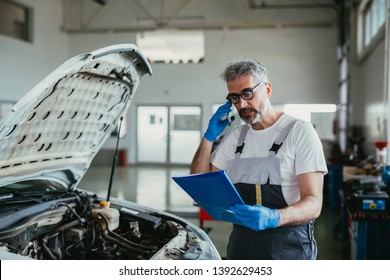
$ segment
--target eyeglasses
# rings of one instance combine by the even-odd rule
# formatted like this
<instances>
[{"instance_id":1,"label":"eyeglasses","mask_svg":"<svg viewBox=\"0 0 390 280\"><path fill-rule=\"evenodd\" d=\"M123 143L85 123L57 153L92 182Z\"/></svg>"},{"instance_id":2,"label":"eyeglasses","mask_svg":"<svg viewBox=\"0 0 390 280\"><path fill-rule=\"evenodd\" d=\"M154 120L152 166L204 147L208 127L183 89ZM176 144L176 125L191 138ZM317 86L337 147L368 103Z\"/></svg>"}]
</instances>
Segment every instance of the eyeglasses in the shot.
<instances>
[{"instance_id":1,"label":"eyeglasses","mask_svg":"<svg viewBox=\"0 0 390 280\"><path fill-rule=\"evenodd\" d=\"M240 94L234 93L229 93L226 98L228 100L234 104L240 103L239 102L240 97L245 100L249 100L253 98L254 92L254 90L263 82L260 82L252 88L249 88L242 90Z\"/></svg>"}]
</instances>

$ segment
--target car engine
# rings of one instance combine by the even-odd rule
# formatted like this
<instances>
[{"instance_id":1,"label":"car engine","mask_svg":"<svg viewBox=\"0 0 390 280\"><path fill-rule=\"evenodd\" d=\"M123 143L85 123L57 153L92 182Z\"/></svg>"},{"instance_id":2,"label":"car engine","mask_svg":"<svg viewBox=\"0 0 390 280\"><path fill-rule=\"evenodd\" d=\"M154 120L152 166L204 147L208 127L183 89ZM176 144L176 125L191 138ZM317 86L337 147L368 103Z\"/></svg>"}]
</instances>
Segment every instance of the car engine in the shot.
<instances>
[{"instance_id":1,"label":"car engine","mask_svg":"<svg viewBox=\"0 0 390 280\"><path fill-rule=\"evenodd\" d=\"M99 201L96 196L83 192L68 192L54 199L31 199L23 201L14 202L15 206L10 203L0 211L0 246L6 246L8 251L34 259L47 260L51 259L56 260L116 260L121 259L138 260L153 259L155 255L165 259L177 259L187 251L187 232L180 222L166 219L161 216L134 208L112 205L108 207L105 202ZM171 251L166 244L175 240ZM165 248L162 253L161 248Z\"/></svg>"}]
</instances>

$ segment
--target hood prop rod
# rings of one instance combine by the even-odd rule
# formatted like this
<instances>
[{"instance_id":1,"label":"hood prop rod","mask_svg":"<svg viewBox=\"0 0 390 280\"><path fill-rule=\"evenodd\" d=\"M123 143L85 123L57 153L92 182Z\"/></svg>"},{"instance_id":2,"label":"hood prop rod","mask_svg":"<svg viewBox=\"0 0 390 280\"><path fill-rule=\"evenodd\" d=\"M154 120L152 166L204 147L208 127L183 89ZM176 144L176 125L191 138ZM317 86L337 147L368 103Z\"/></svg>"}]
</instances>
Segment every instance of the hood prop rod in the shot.
<instances>
[{"instance_id":1,"label":"hood prop rod","mask_svg":"<svg viewBox=\"0 0 390 280\"><path fill-rule=\"evenodd\" d=\"M121 116L119 125L118 129L116 145L113 161L111 171L110 179L108 188L107 199L106 201L108 202L110 198L112 186L114 175L114 171L115 171L118 154L118 150L120 135L123 118L123 116Z\"/></svg>"}]
</instances>

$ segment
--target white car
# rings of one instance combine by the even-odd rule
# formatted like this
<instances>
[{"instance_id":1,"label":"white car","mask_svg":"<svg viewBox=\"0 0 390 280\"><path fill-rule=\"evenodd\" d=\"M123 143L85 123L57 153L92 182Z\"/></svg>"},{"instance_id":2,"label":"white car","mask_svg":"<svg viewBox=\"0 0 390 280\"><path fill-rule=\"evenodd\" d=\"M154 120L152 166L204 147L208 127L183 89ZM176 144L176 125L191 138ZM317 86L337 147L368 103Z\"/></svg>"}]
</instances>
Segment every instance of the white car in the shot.
<instances>
[{"instance_id":1,"label":"white car","mask_svg":"<svg viewBox=\"0 0 390 280\"><path fill-rule=\"evenodd\" d=\"M220 259L218 252L204 231L180 217L131 202L100 196L78 188L79 183L88 169L92 160L128 109L134 94L144 75L152 73L149 63L134 44L122 44L108 47L74 57L56 69L19 101L0 123L0 259L74 259L141 260L184 259L195 260Z\"/></svg>"}]
</instances>

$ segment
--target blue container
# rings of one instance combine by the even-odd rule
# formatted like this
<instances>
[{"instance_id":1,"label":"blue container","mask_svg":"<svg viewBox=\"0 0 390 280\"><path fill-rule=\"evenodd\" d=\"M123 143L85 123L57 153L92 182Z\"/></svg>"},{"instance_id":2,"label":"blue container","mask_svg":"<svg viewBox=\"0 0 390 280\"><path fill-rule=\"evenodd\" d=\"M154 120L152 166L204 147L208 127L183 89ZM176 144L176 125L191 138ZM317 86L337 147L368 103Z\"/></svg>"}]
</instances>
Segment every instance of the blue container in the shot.
<instances>
[{"instance_id":1,"label":"blue container","mask_svg":"<svg viewBox=\"0 0 390 280\"><path fill-rule=\"evenodd\" d=\"M341 208L341 199L340 194L342 190L342 186L343 166L330 166L328 172L328 178L329 198L329 202L330 208L336 210Z\"/></svg>"}]
</instances>

